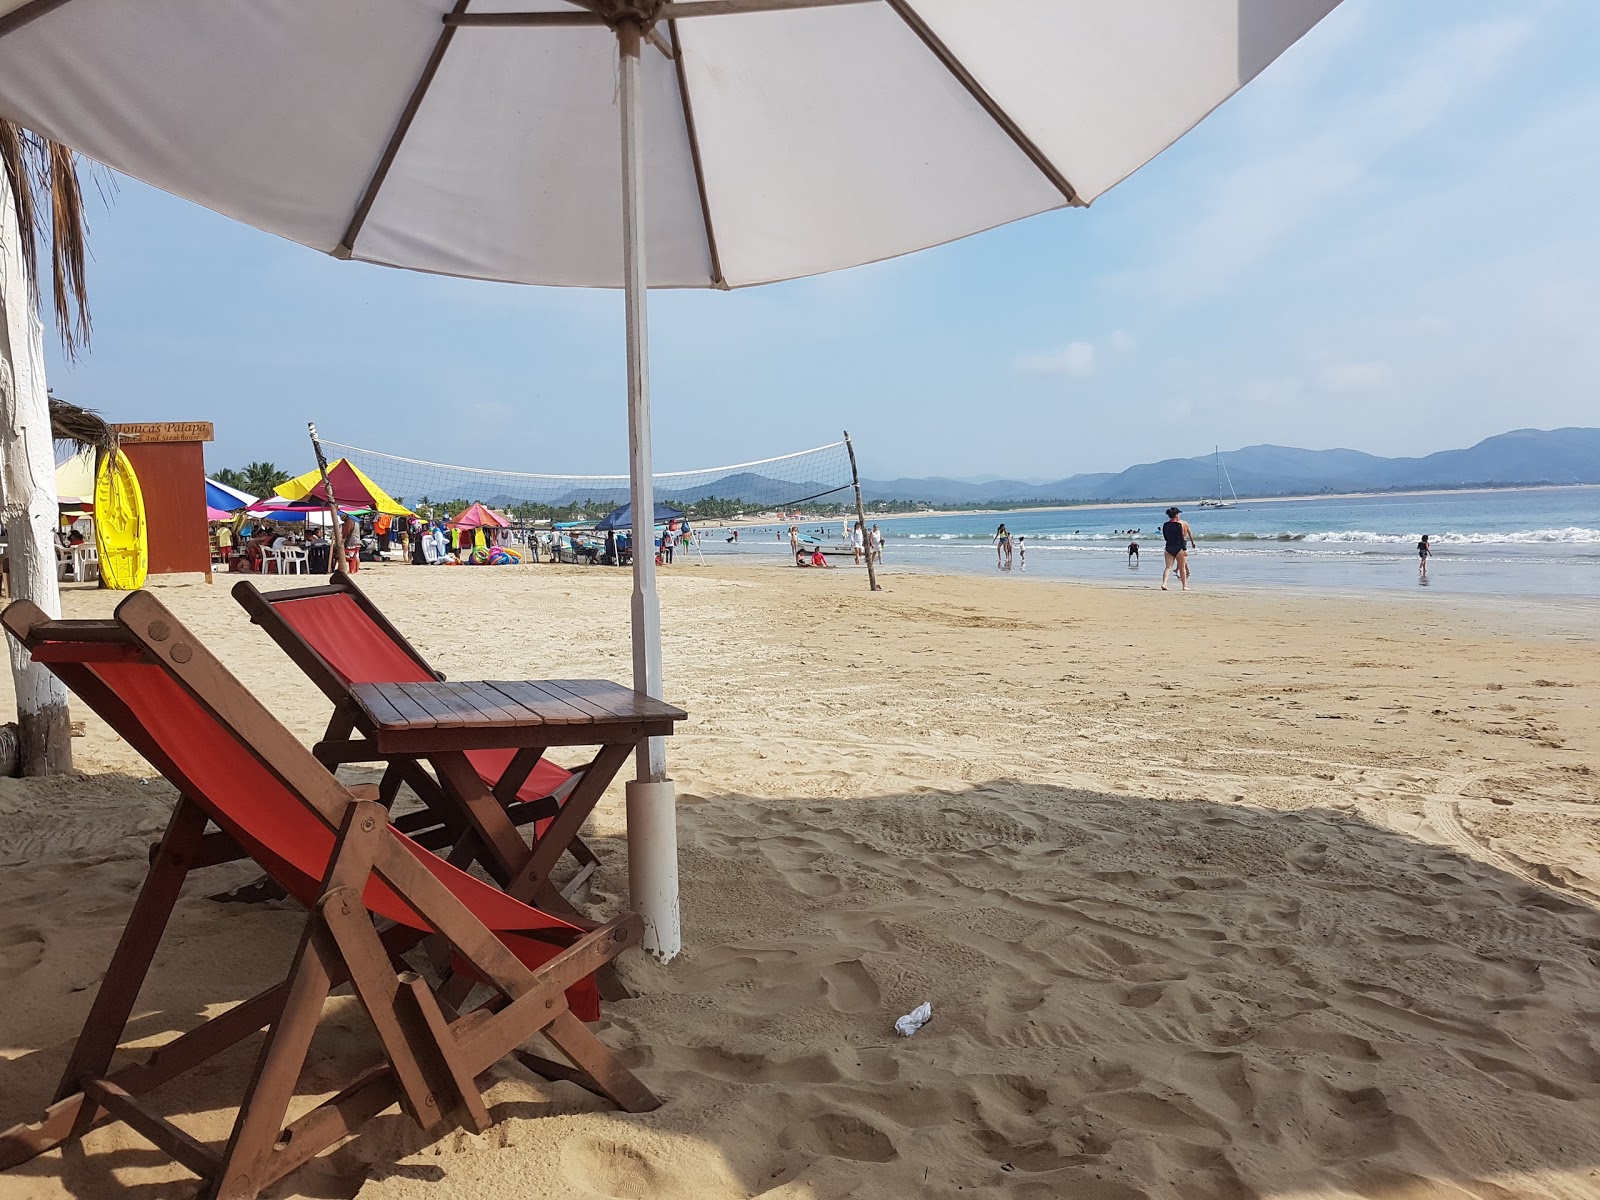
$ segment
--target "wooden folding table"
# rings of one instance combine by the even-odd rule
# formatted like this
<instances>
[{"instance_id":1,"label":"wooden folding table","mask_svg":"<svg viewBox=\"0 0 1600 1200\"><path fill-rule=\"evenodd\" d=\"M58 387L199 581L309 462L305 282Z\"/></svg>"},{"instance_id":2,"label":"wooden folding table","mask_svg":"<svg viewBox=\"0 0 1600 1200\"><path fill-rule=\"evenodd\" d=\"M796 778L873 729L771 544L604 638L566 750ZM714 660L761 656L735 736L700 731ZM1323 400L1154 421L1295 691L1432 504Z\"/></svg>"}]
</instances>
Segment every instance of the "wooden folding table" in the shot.
<instances>
[{"instance_id":1,"label":"wooden folding table","mask_svg":"<svg viewBox=\"0 0 1600 1200\"><path fill-rule=\"evenodd\" d=\"M601 680L541 680L537 681L441 681L353 684L355 740L322 743L317 749L340 761L426 761L432 766L442 789L457 811L440 815L460 832L448 858L458 866L477 858L509 894L566 918L580 915L552 883L549 875L615 775L645 738L672 735L675 723L687 719L686 711L613 682ZM570 745L597 746L598 755L563 801L551 806L548 822L527 846L502 804L514 796L548 747ZM465 754L466 750L511 749L516 753L493 792L484 784Z\"/></svg>"}]
</instances>

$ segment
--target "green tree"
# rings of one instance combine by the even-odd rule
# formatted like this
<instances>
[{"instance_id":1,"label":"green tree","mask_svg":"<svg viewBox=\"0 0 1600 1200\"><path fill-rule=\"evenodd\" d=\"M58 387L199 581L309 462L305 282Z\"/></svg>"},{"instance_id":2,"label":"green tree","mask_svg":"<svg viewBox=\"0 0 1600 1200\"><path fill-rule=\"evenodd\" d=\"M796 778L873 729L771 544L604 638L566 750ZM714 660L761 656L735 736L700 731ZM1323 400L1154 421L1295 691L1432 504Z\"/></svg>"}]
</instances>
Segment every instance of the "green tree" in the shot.
<instances>
[{"instance_id":1,"label":"green tree","mask_svg":"<svg viewBox=\"0 0 1600 1200\"><path fill-rule=\"evenodd\" d=\"M238 473L244 482L230 485L240 487L244 490L259 497L271 496L277 487L294 477L271 462L250 462Z\"/></svg>"}]
</instances>

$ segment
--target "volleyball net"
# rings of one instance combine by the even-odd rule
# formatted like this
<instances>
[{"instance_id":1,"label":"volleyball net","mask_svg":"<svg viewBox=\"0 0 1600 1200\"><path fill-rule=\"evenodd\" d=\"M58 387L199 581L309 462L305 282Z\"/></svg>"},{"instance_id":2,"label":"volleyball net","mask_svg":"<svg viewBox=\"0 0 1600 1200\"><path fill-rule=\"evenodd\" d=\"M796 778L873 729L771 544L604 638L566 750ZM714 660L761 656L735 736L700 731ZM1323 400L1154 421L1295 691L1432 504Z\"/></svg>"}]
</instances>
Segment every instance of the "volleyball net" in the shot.
<instances>
[{"instance_id":1,"label":"volleyball net","mask_svg":"<svg viewBox=\"0 0 1600 1200\"><path fill-rule=\"evenodd\" d=\"M504 471L437 463L321 438L327 459L346 458L387 492L423 517L450 517L477 502L522 520L582 521L601 518L630 499L628 475L571 475ZM704 522L804 507L809 514L843 512L851 498L852 477L846 443L842 441L794 453L721 467L654 474L655 499Z\"/></svg>"}]
</instances>

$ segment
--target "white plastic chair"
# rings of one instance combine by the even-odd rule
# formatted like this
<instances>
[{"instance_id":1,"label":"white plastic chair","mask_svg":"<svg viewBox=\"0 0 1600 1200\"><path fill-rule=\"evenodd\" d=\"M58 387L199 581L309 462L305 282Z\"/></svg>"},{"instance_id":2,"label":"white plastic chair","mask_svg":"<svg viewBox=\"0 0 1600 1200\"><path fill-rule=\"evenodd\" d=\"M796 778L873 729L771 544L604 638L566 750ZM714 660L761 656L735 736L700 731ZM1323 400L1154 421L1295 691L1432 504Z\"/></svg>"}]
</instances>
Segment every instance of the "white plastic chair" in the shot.
<instances>
[{"instance_id":1,"label":"white plastic chair","mask_svg":"<svg viewBox=\"0 0 1600 1200\"><path fill-rule=\"evenodd\" d=\"M261 550L261 571L262 575L271 574L283 574L282 552L271 548L263 546Z\"/></svg>"},{"instance_id":2,"label":"white plastic chair","mask_svg":"<svg viewBox=\"0 0 1600 1200\"><path fill-rule=\"evenodd\" d=\"M277 553L279 560L279 569L281 574L299 574L304 575L309 573L308 552L302 547L287 547Z\"/></svg>"},{"instance_id":3,"label":"white plastic chair","mask_svg":"<svg viewBox=\"0 0 1600 1200\"><path fill-rule=\"evenodd\" d=\"M80 583L98 579L99 575L98 555L96 546L90 542L72 547L72 562L74 579Z\"/></svg>"}]
</instances>

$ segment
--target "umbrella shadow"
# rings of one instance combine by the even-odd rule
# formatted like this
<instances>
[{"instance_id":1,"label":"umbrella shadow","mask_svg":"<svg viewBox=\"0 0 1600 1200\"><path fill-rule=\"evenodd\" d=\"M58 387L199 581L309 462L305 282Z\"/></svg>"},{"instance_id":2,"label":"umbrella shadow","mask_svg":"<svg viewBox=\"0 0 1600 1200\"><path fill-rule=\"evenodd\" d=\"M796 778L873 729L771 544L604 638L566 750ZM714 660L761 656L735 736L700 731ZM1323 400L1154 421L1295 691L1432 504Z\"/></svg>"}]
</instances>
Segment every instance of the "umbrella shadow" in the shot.
<instances>
[{"instance_id":1,"label":"umbrella shadow","mask_svg":"<svg viewBox=\"0 0 1600 1200\"><path fill-rule=\"evenodd\" d=\"M690 951L665 969L636 956L629 973L641 997L611 1010L635 1066L669 1101L657 1115L615 1118L607 1138L632 1147L664 1178L690 1164L719 1163L729 1195L759 1194L787 1180L832 1194L1236 1197L1327 1192L1366 1196L1515 1194L1517 1178L1562 1171L1586 1180L1600 1164L1600 1050L1587 1028L1600 1008L1600 914L1587 900L1339 810L1283 811L1072 790L1004 779L960 789L848 800L712 798L684 804L683 901ZM894 1035L893 1018L929 1000L934 1020L911 1040ZM667 1131L701 1150L659 1160ZM606 881L619 880L620 846L604 845Z\"/></svg>"}]
</instances>

